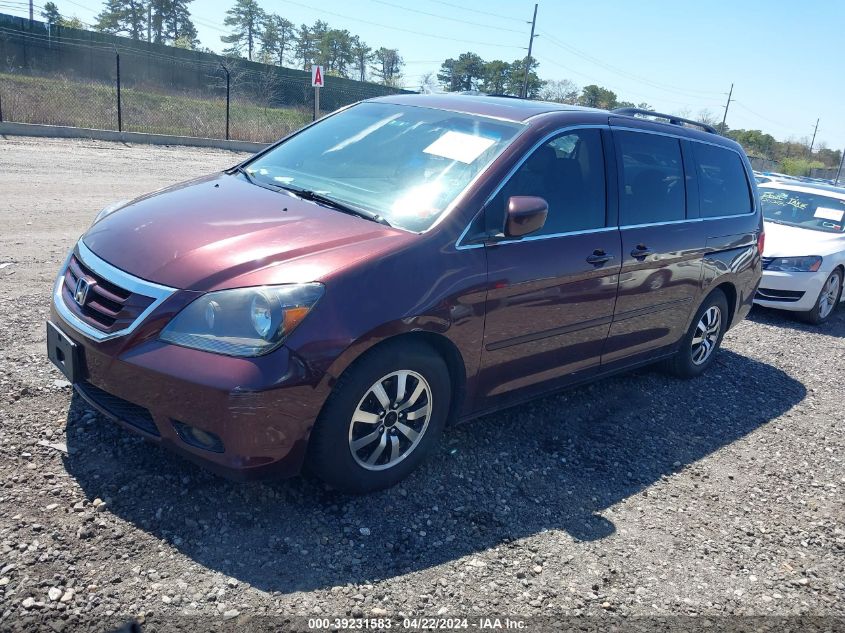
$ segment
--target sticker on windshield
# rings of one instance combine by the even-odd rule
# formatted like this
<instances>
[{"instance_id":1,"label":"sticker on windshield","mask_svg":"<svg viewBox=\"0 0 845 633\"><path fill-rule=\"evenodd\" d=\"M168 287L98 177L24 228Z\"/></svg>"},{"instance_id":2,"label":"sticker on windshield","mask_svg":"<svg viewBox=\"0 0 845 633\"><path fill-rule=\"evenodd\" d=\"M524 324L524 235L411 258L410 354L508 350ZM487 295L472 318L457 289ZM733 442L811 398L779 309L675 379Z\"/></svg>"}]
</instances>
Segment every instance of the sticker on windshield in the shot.
<instances>
[{"instance_id":1,"label":"sticker on windshield","mask_svg":"<svg viewBox=\"0 0 845 633\"><path fill-rule=\"evenodd\" d=\"M452 131L448 131L422 151L426 153L445 158L459 161L468 164L476 160L481 154L495 143L494 139Z\"/></svg>"},{"instance_id":2,"label":"sticker on windshield","mask_svg":"<svg viewBox=\"0 0 845 633\"><path fill-rule=\"evenodd\" d=\"M814 213L814 217L817 218L841 222L845 214L845 210L834 209L832 208L818 207Z\"/></svg>"}]
</instances>

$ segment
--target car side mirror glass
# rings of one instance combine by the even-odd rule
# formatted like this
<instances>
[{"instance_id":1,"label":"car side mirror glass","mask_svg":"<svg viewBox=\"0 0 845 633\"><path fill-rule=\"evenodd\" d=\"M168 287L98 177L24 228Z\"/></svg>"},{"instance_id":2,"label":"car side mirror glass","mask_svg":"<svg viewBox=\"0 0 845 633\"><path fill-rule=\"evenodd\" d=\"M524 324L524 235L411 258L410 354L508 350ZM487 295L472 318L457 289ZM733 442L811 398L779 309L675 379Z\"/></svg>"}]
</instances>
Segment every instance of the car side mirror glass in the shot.
<instances>
[{"instance_id":1,"label":"car side mirror glass","mask_svg":"<svg viewBox=\"0 0 845 633\"><path fill-rule=\"evenodd\" d=\"M504 233L506 237L521 237L534 232L543 227L548 215L548 204L544 198L533 196L512 196L507 200L506 211L506 219Z\"/></svg>"}]
</instances>

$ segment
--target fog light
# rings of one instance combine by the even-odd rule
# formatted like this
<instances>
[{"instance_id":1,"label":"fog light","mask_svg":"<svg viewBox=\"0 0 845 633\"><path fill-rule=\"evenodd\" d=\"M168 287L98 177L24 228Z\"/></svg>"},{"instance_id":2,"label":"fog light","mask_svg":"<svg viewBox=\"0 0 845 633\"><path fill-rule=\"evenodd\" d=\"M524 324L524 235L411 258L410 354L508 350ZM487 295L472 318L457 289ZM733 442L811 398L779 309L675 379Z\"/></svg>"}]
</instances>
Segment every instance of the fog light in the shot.
<instances>
[{"instance_id":1,"label":"fog light","mask_svg":"<svg viewBox=\"0 0 845 633\"><path fill-rule=\"evenodd\" d=\"M212 432L203 430L175 420L172 423L179 437L186 443L192 446L208 451L220 453L224 452L224 448L223 443L220 437Z\"/></svg>"}]
</instances>

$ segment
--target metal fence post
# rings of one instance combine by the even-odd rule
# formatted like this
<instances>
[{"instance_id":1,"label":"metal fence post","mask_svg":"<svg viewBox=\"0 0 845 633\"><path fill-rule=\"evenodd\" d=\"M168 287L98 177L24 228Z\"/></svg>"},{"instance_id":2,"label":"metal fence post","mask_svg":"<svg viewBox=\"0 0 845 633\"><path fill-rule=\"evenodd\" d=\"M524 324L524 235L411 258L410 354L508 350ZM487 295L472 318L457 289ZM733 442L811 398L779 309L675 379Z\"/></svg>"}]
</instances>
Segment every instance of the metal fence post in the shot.
<instances>
[{"instance_id":1,"label":"metal fence post","mask_svg":"<svg viewBox=\"0 0 845 633\"><path fill-rule=\"evenodd\" d=\"M0 122L1 124L4 120L3 118L2 101L2 93L0 93Z\"/></svg>"},{"instance_id":2,"label":"metal fence post","mask_svg":"<svg viewBox=\"0 0 845 633\"><path fill-rule=\"evenodd\" d=\"M226 102L225 125L225 139L230 140L230 73L226 65L220 62L220 66L226 74Z\"/></svg>"},{"instance_id":3,"label":"metal fence post","mask_svg":"<svg viewBox=\"0 0 845 633\"><path fill-rule=\"evenodd\" d=\"M122 115L121 92L120 62L120 57L119 53L116 53L116 87L117 109L118 127L118 131L122 133Z\"/></svg>"}]
</instances>

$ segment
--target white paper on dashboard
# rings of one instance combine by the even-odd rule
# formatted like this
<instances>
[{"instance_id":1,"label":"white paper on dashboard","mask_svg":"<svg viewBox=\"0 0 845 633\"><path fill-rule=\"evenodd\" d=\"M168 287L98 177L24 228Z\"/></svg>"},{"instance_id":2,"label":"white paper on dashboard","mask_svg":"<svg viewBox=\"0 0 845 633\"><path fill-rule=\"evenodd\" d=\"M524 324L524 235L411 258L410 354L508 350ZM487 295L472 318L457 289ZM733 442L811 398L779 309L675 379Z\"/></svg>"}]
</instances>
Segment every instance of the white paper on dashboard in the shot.
<instances>
[{"instance_id":1,"label":"white paper on dashboard","mask_svg":"<svg viewBox=\"0 0 845 633\"><path fill-rule=\"evenodd\" d=\"M423 150L425 153L470 164L486 150L495 143L494 139L452 131L448 131Z\"/></svg>"},{"instance_id":2,"label":"white paper on dashboard","mask_svg":"<svg viewBox=\"0 0 845 633\"><path fill-rule=\"evenodd\" d=\"M845 214L845 210L834 209L832 208L818 207L814 213L814 217L840 222Z\"/></svg>"}]
</instances>

